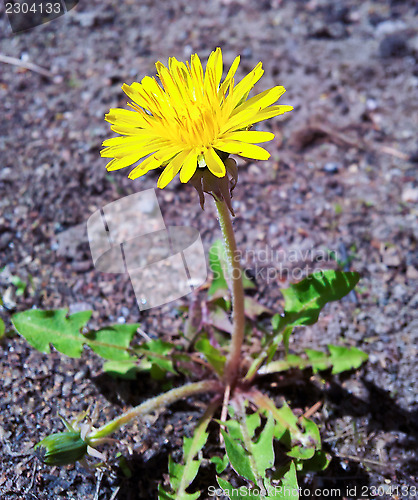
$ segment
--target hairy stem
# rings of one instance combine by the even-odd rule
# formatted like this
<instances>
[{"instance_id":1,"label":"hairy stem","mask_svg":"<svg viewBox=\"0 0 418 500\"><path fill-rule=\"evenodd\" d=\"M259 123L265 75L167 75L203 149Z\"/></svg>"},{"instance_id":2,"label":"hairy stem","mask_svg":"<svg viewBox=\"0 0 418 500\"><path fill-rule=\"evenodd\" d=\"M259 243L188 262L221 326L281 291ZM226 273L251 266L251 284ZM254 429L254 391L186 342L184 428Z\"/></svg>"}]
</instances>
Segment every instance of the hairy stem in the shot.
<instances>
[{"instance_id":1,"label":"hairy stem","mask_svg":"<svg viewBox=\"0 0 418 500\"><path fill-rule=\"evenodd\" d=\"M229 211L225 202L220 201L216 201L216 205L218 213L220 225L224 240L229 278L231 288L233 315L233 329L231 341L230 351L226 362L224 375L226 384L234 386L238 376L241 358L241 350L244 338L245 317L244 314L244 292L242 278L242 271L232 223Z\"/></svg>"},{"instance_id":2,"label":"hairy stem","mask_svg":"<svg viewBox=\"0 0 418 500\"><path fill-rule=\"evenodd\" d=\"M108 436L116 431L124 425L130 422L134 419L150 413L155 410L160 409L169 405L180 399L196 394L210 392L215 392L222 391L222 386L219 381L211 380L201 381L203 382L191 383L171 390L148 400L124 413L110 422L97 429L86 436L89 444L93 446L95 441Z\"/></svg>"}]
</instances>

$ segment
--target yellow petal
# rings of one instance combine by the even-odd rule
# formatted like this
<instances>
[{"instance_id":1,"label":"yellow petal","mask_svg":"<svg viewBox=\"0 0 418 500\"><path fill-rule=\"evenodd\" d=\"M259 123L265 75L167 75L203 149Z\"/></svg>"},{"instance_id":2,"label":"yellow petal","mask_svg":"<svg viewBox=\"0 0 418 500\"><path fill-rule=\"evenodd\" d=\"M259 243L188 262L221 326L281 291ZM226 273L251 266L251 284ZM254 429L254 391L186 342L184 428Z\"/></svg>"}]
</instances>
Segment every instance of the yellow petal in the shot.
<instances>
[{"instance_id":1,"label":"yellow petal","mask_svg":"<svg viewBox=\"0 0 418 500\"><path fill-rule=\"evenodd\" d=\"M144 157L151 153L155 152L163 147L167 146L167 142L160 139L147 142L139 142L139 141L127 144L122 143L118 145L108 147L102 150L100 153L102 157L108 157L121 158L125 156L137 153L140 157Z\"/></svg>"},{"instance_id":2,"label":"yellow petal","mask_svg":"<svg viewBox=\"0 0 418 500\"><path fill-rule=\"evenodd\" d=\"M139 133L132 136L120 136L107 139L101 144L107 147L121 145L127 145L138 144L140 145L146 141L150 142L150 134L146 133L141 134Z\"/></svg>"},{"instance_id":3,"label":"yellow petal","mask_svg":"<svg viewBox=\"0 0 418 500\"><path fill-rule=\"evenodd\" d=\"M214 78L214 83L216 90L218 89L222 75L223 69L222 53L219 47L211 53L208 59L206 70L205 81L206 85L206 80L211 73Z\"/></svg>"},{"instance_id":4,"label":"yellow petal","mask_svg":"<svg viewBox=\"0 0 418 500\"><path fill-rule=\"evenodd\" d=\"M135 179L145 174L150 170L160 167L162 163L170 159L174 156L179 153L178 147L167 147L158 151L152 155L148 156L147 158L131 171L128 177L132 179Z\"/></svg>"},{"instance_id":5,"label":"yellow petal","mask_svg":"<svg viewBox=\"0 0 418 500\"><path fill-rule=\"evenodd\" d=\"M130 125L134 127L138 126L139 127L145 123L143 119L139 113L135 111L132 111L120 108L112 108L105 116L105 120L113 124L126 124Z\"/></svg>"},{"instance_id":6,"label":"yellow petal","mask_svg":"<svg viewBox=\"0 0 418 500\"><path fill-rule=\"evenodd\" d=\"M228 153L240 155L248 158L262 160L266 160L270 157L270 153L262 147L251 144L235 141L218 141L213 145L218 149Z\"/></svg>"},{"instance_id":7,"label":"yellow petal","mask_svg":"<svg viewBox=\"0 0 418 500\"><path fill-rule=\"evenodd\" d=\"M264 109L277 101L280 97L286 91L284 87L280 86L276 86L261 93L247 100L239 106L235 108L231 116L233 116L242 111L251 108L255 108L258 110Z\"/></svg>"},{"instance_id":8,"label":"yellow petal","mask_svg":"<svg viewBox=\"0 0 418 500\"><path fill-rule=\"evenodd\" d=\"M272 133L263 131L237 131L235 132L231 132L221 137L221 141L228 142L229 140L240 141L250 143L260 143L270 141L276 136Z\"/></svg>"},{"instance_id":9,"label":"yellow petal","mask_svg":"<svg viewBox=\"0 0 418 500\"><path fill-rule=\"evenodd\" d=\"M246 110L239 114L234 116L230 121L226 123L224 127L220 132L223 135L230 131L234 131L246 128L246 127L258 122L274 117L289 111L293 109L293 107L288 105L279 105L275 106L272 106L266 109L259 111L255 114L250 110Z\"/></svg>"},{"instance_id":10,"label":"yellow petal","mask_svg":"<svg viewBox=\"0 0 418 500\"><path fill-rule=\"evenodd\" d=\"M116 133L128 136L139 135L146 133L150 135L152 135L150 131L145 130L144 128L134 127L126 125L121 125L117 124L119 125L113 125L111 126L111 130Z\"/></svg>"},{"instance_id":11,"label":"yellow petal","mask_svg":"<svg viewBox=\"0 0 418 500\"><path fill-rule=\"evenodd\" d=\"M128 178L132 180L134 180L148 173L149 170L147 169L139 169L137 165L130 173L129 172Z\"/></svg>"},{"instance_id":12,"label":"yellow petal","mask_svg":"<svg viewBox=\"0 0 418 500\"><path fill-rule=\"evenodd\" d=\"M197 157L198 155L196 149L193 149L186 158L181 168L180 175L180 181L183 183L187 183L191 178L195 172L197 167Z\"/></svg>"},{"instance_id":13,"label":"yellow petal","mask_svg":"<svg viewBox=\"0 0 418 500\"><path fill-rule=\"evenodd\" d=\"M122 89L129 98L140 106L147 109L149 108L149 106L148 102L143 96L140 92L141 88L140 84L138 82L134 82L131 86L124 84L122 85Z\"/></svg>"},{"instance_id":14,"label":"yellow petal","mask_svg":"<svg viewBox=\"0 0 418 500\"><path fill-rule=\"evenodd\" d=\"M163 65L160 69L159 76L163 85L165 90L174 101L182 101L182 97L176 84L173 79L171 73Z\"/></svg>"},{"instance_id":15,"label":"yellow petal","mask_svg":"<svg viewBox=\"0 0 418 500\"><path fill-rule=\"evenodd\" d=\"M133 179L135 179L145 174L154 168L158 168L161 164L161 161L156 159L155 154L149 156L138 165L132 170L130 172L128 176L128 178Z\"/></svg>"},{"instance_id":16,"label":"yellow petal","mask_svg":"<svg viewBox=\"0 0 418 500\"><path fill-rule=\"evenodd\" d=\"M272 106L266 109L259 111L253 118L244 120L238 124L239 128L244 128L255 123L283 114L289 111L293 110L293 106L287 105L279 105L277 106Z\"/></svg>"},{"instance_id":17,"label":"yellow petal","mask_svg":"<svg viewBox=\"0 0 418 500\"><path fill-rule=\"evenodd\" d=\"M131 165L137 162L141 157L141 156L137 154L132 154L134 155L129 155L122 158L116 158L110 161L106 166L107 170L109 171L113 171L121 169Z\"/></svg>"},{"instance_id":18,"label":"yellow petal","mask_svg":"<svg viewBox=\"0 0 418 500\"><path fill-rule=\"evenodd\" d=\"M198 92L200 89L200 94L203 89L203 70L198 54L192 54L191 57L190 72L195 90L196 90L196 98L200 97Z\"/></svg>"},{"instance_id":19,"label":"yellow petal","mask_svg":"<svg viewBox=\"0 0 418 500\"><path fill-rule=\"evenodd\" d=\"M243 129L246 127L241 125L244 121L251 121L255 115L251 110L247 110L225 121L224 125L220 128L219 134L222 136L228 132Z\"/></svg>"},{"instance_id":20,"label":"yellow petal","mask_svg":"<svg viewBox=\"0 0 418 500\"><path fill-rule=\"evenodd\" d=\"M245 97L255 84L261 77L265 71L262 68L262 64L263 63L259 62L256 67L237 84L234 88L233 92L233 96L234 108L239 104L241 100Z\"/></svg>"},{"instance_id":21,"label":"yellow petal","mask_svg":"<svg viewBox=\"0 0 418 500\"><path fill-rule=\"evenodd\" d=\"M213 148L209 147L204 152L204 157L206 164L209 169L215 176L219 177L223 177L226 172L225 166L220 158Z\"/></svg>"},{"instance_id":22,"label":"yellow petal","mask_svg":"<svg viewBox=\"0 0 418 500\"><path fill-rule=\"evenodd\" d=\"M227 88L228 87L231 80L234 76L239 65L240 60L240 56L237 56L234 60L219 90L219 95L221 95L226 92Z\"/></svg>"},{"instance_id":23,"label":"yellow petal","mask_svg":"<svg viewBox=\"0 0 418 500\"><path fill-rule=\"evenodd\" d=\"M158 180L157 187L161 189L165 188L174 178L178 172L181 168L184 160L189 153L188 149L187 151L183 151L178 154L164 169Z\"/></svg>"}]
</instances>

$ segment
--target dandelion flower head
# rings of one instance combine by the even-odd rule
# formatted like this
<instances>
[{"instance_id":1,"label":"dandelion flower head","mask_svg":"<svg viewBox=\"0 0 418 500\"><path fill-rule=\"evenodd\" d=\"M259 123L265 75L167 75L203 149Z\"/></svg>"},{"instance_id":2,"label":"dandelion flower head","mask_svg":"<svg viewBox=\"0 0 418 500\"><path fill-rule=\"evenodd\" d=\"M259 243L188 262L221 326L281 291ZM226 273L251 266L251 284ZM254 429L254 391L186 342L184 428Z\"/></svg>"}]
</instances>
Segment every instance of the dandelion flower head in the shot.
<instances>
[{"instance_id":1,"label":"dandelion flower head","mask_svg":"<svg viewBox=\"0 0 418 500\"><path fill-rule=\"evenodd\" d=\"M190 62L182 63L172 56L167 67L160 62L155 63L161 86L156 78L145 76L140 83L124 84L122 88L132 102L128 103L130 110L118 108L111 109L105 118L111 125L111 130L121 135L104 141L101 156L113 159L106 165L109 172L137 164L129 174L129 178L135 179L156 168L164 168L158 180L158 188L164 188L180 171L180 182L187 183L198 168L207 168L215 176L220 178L226 175L225 165L221 158L222 153L239 155L250 159L267 160L270 155L267 150L256 144L273 140L275 134L265 131L253 131L248 129L255 123L277 116L294 108L287 105L273 105L285 91L284 87L276 86L248 99L248 94L263 74L262 64L258 63L252 71L236 84L234 79L241 57L236 57L222 83L223 64L221 48L217 48L209 56L205 72L197 53L191 56Z\"/></svg>"}]
</instances>

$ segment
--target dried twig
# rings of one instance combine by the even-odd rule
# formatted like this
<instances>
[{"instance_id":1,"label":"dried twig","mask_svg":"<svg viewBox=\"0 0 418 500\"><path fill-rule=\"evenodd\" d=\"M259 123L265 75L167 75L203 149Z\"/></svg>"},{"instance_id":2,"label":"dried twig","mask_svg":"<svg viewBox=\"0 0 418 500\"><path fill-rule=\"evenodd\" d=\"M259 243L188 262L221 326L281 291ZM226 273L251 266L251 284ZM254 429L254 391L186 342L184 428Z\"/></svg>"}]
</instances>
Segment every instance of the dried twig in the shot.
<instances>
[{"instance_id":1,"label":"dried twig","mask_svg":"<svg viewBox=\"0 0 418 500\"><path fill-rule=\"evenodd\" d=\"M228 384L225 389L225 390L222 407L221 416L221 422L226 421L228 412L227 410L230 397L230 394L231 386ZM221 432L219 436L220 438L220 443L223 444L224 442L223 437ZM224 428L223 424L222 426L221 424L221 428Z\"/></svg>"},{"instance_id":2,"label":"dried twig","mask_svg":"<svg viewBox=\"0 0 418 500\"><path fill-rule=\"evenodd\" d=\"M25 491L26 496L27 495L33 487L35 480L36 473L37 467L37 462L38 461L34 460L32 473L31 480L28 487Z\"/></svg>"},{"instance_id":3,"label":"dried twig","mask_svg":"<svg viewBox=\"0 0 418 500\"><path fill-rule=\"evenodd\" d=\"M299 419L300 422L302 419L303 418L309 418L319 409L323 402L319 401L316 403L303 414Z\"/></svg>"},{"instance_id":4,"label":"dried twig","mask_svg":"<svg viewBox=\"0 0 418 500\"><path fill-rule=\"evenodd\" d=\"M349 137L343 130L337 130L333 127L323 123L315 119L314 119L309 122L307 126L300 130L294 133L289 143L299 149L303 149L311 144L318 138L325 137L336 144L343 147L352 147L362 151L373 151L390 155L405 161L409 160L409 155L390 146L381 146L380 144L370 143L359 137L355 138Z\"/></svg>"},{"instance_id":5,"label":"dried twig","mask_svg":"<svg viewBox=\"0 0 418 500\"><path fill-rule=\"evenodd\" d=\"M115 500L116 497L120 489L120 486L118 486L113 493L109 500Z\"/></svg>"},{"instance_id":6,"label":"dried twig","mask_svg":"<svg viewBox=\"0 0 418 500\"><path fill-rule=\"evenodd\" d=\"M403 160L405 161L409 160L409 155L389 146L381 146L380 149L381 152L388 154Z\"/></svg>"},{"instance_id":7,"label":"dried twig","mask_svg":"<svg viewBox=\"0 0 418 500\"><path fill-rule=\"evenodd\" d=\"M98 480L96 486L96 488L94 496L94 500L98 500L99 498L100 489L101 483L103 476L103 472L99 470L97 474L98 476Z\"/></svg>"},{"instance_id":8,"label":"dried twig","mask_svg":"<svg viewBox=\"0 0 418 500\"><path fill-rule=\"evenodd\" d=\"M33 63L29 62L21 61L23 60L17 58L0 54L0 62L1 62L23 68L40 74L45 77L49 78L53 78L55 76L51 72Z\"/></svg>"},{"instance_id":9,"label":"dried twig","mask_svg":"<svg viewBox=\"0 0 418 500\"><path fill-rule=\"evenodd\" d=\"M138 326L137 333L139 333L147 342L151 342L152 340L150 336L143 330L139 327Z\"/></svg>"},{"instance_id":10,"label":"dried twig","mask_svg":"<svg viewBox=\"0 0 418 500\"><path fill-rule=\"evenodd\" d=\"M350 455L335 453L336 458L345 459L363 464L363 463L372 465L387 469L389 464L378 461L355 456L354 455Z\"/></svg>"}]
</instances>

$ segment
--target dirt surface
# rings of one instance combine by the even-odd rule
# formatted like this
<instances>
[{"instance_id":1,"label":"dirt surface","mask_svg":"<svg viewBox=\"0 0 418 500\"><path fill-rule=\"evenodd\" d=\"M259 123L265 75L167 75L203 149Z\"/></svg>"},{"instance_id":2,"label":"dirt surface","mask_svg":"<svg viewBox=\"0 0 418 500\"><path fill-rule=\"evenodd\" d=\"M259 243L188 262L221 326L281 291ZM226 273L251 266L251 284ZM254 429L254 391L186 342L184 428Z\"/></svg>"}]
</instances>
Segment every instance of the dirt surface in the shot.
<instances>
[{"instance_id":1,"label":"dirt surface","mask_svg":"<svg viewBox=\"0 0 418 500\"><path fill-rule=\"evenodd\" d=\"M319 382L302 374L291 388L280 388L274 378L265 382L273 396L284 395L301 413L320 400L323 404L315 417L333 461L324 473L306 476L301 483L325 498L330 488L340 488L331 498L369 498L372 486L405 486L378 498L414 498L413 487L417 487L418 403L417 379L418 301L417 241L418 83L418 8L415 1L284 0L144 1L81 0L76 8L57 20L14 36L0 5L0 54L38 65L50 72L48 76L0 61L0 282L4 305L0 312L6 323L14 312L30 308L70 307L71 311L93 309L92 326L136 320L150 336L175 336L182 324L172 304L140 314L128 276L103 275L94 269L86 240L86 219L97 209L130 193L157 186L153 173L132 183L124 171L107 174L99 154L101 142L111 135L103 117L110 107L126 105L120 86L153 74L155 61L174 56L183 60L198 51L203 61L211 50L221 45L226 65L241 53L241 77L261 59L266 72L256 88L257 92L278 84L288 88L280 103L293 105L295 110L262 127L276 132L269 162L240 163L240 179L234 195L235 225L245 267L253 274L258 286L256 297L265 305L280 311L282 304L279 288L299 279L309 269L348 265L363 274L355 295L327 307L314 327L297 331L290 346L296 352L303 347L319 348L334 343L357 346L371 355L368 364L354 373ZM133 382L116 381L102 374L99 360L86 351L81 360L72 360L57 353L42 355L10 332L0 343L0 436L1 440L0 499L156 499L156 489L167 470L168 453L177 453L182 434L201 413L201 403L191 400L119 434L121 451L127 458L133 477L125 478L120 469L92 474L77 466L50 469L34 459L30 449L46 434L63 430L56 410L70 418L93 403L102 408L100 423L161 389L143 376ZM166 224L192 226L200 230L206 249L220 235L212 202L202 212L194 189L176 182L157 194ZM199 486L205 491L215 480L212 466L203 467ZM14 276L29 284L23 294L17 296ZM358 488L351 496L345 488ZM338 262L329 257L334 250Z\"/></svg>"}]
</instances>

